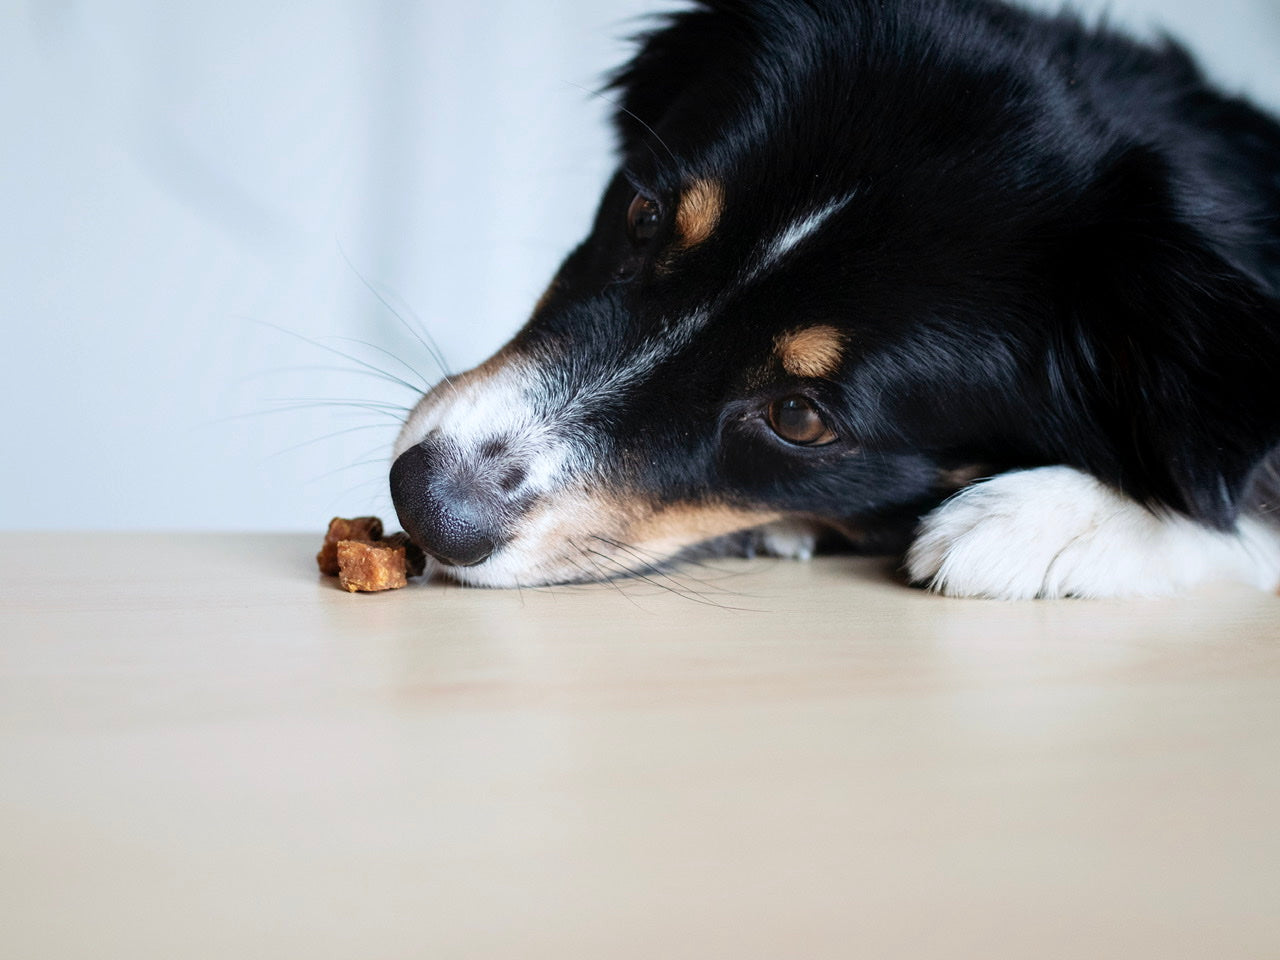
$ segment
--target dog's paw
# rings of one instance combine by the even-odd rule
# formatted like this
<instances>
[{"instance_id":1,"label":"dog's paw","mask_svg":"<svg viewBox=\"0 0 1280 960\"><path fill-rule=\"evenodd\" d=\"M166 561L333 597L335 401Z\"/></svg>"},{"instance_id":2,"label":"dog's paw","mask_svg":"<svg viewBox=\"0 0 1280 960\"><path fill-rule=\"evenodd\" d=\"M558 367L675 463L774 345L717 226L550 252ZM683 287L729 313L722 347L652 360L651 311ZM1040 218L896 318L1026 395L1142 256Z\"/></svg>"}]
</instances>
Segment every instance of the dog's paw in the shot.
<instances>
[{"instance_id":1,"label":"dog's paw","mask_svg":"<svg viewBox=\"0 0 1280 960\"><path fill-rule=\"evenodd\" d=\"M798 520L782 520L759 528L756 532L756 547L759 552L769 556L806 561L811 560L814 555L822 528L808 521Z\"/></svg>"},{"instance_id":2,"label":"dog's paw","mask_svg":"<svg viewBox=\"0 0 1280 960\"><path fill-rule=\"evenodd\" d=\"M1048 467L1008 473L964 489L924 518L905 560L910 579L947 595L1006 599L1167 595L1212 580L1239 580L1272 590L1280 578L1280 542L1274 530L1244 519L1235 533L1213 531L1180 516L1154 513L1088 475L1067 467Z\"/></svg>"}]
</instances>

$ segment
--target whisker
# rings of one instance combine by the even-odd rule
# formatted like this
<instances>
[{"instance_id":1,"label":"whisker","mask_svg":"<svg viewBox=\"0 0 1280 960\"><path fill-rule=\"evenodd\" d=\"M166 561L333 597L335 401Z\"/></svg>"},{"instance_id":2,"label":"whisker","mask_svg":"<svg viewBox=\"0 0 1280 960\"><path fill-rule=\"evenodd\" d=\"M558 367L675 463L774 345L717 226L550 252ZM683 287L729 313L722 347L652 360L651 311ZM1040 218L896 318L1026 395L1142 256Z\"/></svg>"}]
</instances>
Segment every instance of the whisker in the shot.
<instances>
[{"instance_id":1,"label":"whisker","mask_svg":"<svg viewBox=\"0 0 1280 960\"><path fill-rule=\"evenodd\" d=\"M412 390L415 395L422 394L422 388L407 383L391 375L385 373L347 367L312 365L274 368L253 373L238 378L235 382L241 384L291 373L340 373L348 375L371 377Z\"/></svg>"},{"instance_id":2,"label":"whisker","mask_svg":"<svg viewBox=\"0 0 1280 960\"><path fill-rule=\"evenodd\" d=\"M622 596L639 609L644 609L636 600L625 592L617 581L616 576L610 575L590 556L588 551L570 541L570 545L581 552L583 557L595 567L599 578L598 582L607 583L613 586L618 592Z\"/></svg>"},{"instance_id":3,"label":"whisker","mask_svg":"<svg viewBox=\"0 0 1280 960\"><path fill-rule=\"evenodd\" d=\"M335 404L326 402L298 402L268 410L250 411L214 419L206 422L202 426L209 427L239 420L271 416L334 406ZM404 418L396 415L390 411L377 409L366 409L357 405L358 409L348 409L336 411L335 416L353 417L363 415L384 417L397 425L403 425ZM368 426L386 426L385 422ZM347 404L336 404L340 406L352 406Z\"/></svg>"},{"instance_id":4,"label":"whisker","mask_svg":"<svg viewBox=\"0 0 1280 960\"><path fill-rule=\"evenodd\" d=\"M267 459L273 459L306 447L330 440L343 435L375 429L380 430L388 430L390 425L383 423L365 424L339 430L287 447L269 455Z\"/></svg>"},{"instance_id":5,"label":"whisker","mask_svg":"<svg viewBox=\"0 0 1280 960\"><path fill-rule=\"evenodd\" d=\"M629 579L641 581L666 592L671 593L686 599L697 600L696 593L683 591L653 579L640 568L633 567L614 556L589 548L588 553L600 558L617 569L617 572L611 575L615 579L619 577Z\"/></svg>"},{"instance_id":6,"label":"whisker","mask_svg":"<svg viewBox=\"0 0 1280 960\"><path fill-rule=\"evenodd\" d=\"M598 535L596 538L610 545L627 551L642 561L651 565L656 569L661 569L668 564L690 564L727 575L733 575L732 571L721 570L682 553L678 553L669 557L663 556L647 550L637 545Z\"/></svg>"},{"instance_id":7,"label":"whisker","mask_svg":"<svg viewBox=\"0 0 1280 960\"><path fill-rule=\"evenodd\" d=\"M614 547L627 553L656 575L661 576L675 584L683 589L689 589L682 586L669 571L665 570L662 564L668 562L650 553L649 559L643 556L638 550L622 542L599 536L593 536L593 538ZM684 574L687 578L709 590L723 594L732 594L732 591L728 591L718 586L710 584L705 580Z\"/></svg>"},{"instance_id":8,"label":"whisker","mask_svg":"<svg viewBox=\"0 0 1280 960\"><path fill-rule=\"evenodd\" d=\"M359 400L352 398L302 398L281 397L265 399L268 403L301 404L319 407L328 406L349 407L374 410L393 411L398 411L407 415L411 408L402 404L397 404L386 401L368 400Z\"/></svg>"},{"instance_id":9,"label":"whisker","mask_svg":"<svg viewBox=\"0 0 1280 960\"><path fill-rule=\"evenodd\" d=\"M335 336L329 339L361 345L369 349L379 352L402 366L422 383L421 387L405 384L418 392L429 390L432 384L419 370L397 355L374 343L357 338L342 336Z\"/></svg>"},{"instance_id":10,"label":"whisker","mask_svg":"<svg viewBox=\"0 0 1280 960\"><path fill-rule=\"evenodd\" d=\"M649 124L619 102L607 96L602 92L588 88L568 80L563 80L564 83L601 100L629 116L642 126L667 152L671 159L678 162L678 158L667 144Z\"/></svg>"},{"instance_id":11,"label":"whisker","mask_svg":"<svg viewBox=\"0 0 1280 960\"><path fill-rule=\"evenodd\" d=\"M692 602L723 609L736 609L716 602L703 596L692 590L675 588L656 580L637 570L631 568L616 558L594 550L587 551L616 566L626 575L643 581L658 588Z\"/></svg>"},{"instance_id":12,"label":"whisker","mask_svg":"<svg viewBox=\"0 0 1280 960\"><path fill-rule=\"evenodd\" d=\"M718 558L740 558L747 561L753 561L768 554L761 554L754 550L749 553L723 552L717 553L707 544L699 544L685 550L672 559L682 565L689 564L701 569L717 574L721 579L739 578L748 571L741 569L727 569L709 561ZM704 551L703 555L699 556L700 549Z\"/></svg>"},{"instance_id":13,"label":"whisker","mask_svg":"<svg viewBox=\"0 0 1280 960\"><path fill-rule=\"evenodd\" d=\"M394 514L394 505L391 501L389 493L387 492L385 475L379 474L350 486L340 493L330 502L332 510L336 504L339 509L344 509L340 505L358 491L376 483L383 485L383 494L376 498L374 503L387 506Z\"/></svg>"},{"instance_id":14,"label":"whisker","mask_svg":"<svg viewBox=\"0 0 1280 960\"><path fill-rule=\"evenodd\" d=\"M302 481L304 486L319 482L330 477L358 468L379 464L385 464L386 458L372 457L353 462ZM385 479L382 475L374 479L381 480Z\"/></svg>"},{"instance_id":15,"label":"whisker","mask_svg":"<svg viewBox=\"0 0 1280 960\"><path fill-rule=\"evenodd\" d=\"M449 382L449 365L438 345L419 319L415 316L417 327L422 327L421 331L409 323L401 313L393 307L384 294L379 290L357 269L339 241L338 246L339 253L348 267L377 301L395 317L401 324L423 347L439 367L445 382Z\"/></svg>"},{"instance_id":16,"label":"whisker","mask_svg":"<svg viewBox=\"0 0 1280 960\"><path fill-rule=\"evenodd\" d=\"M328 352L354 363L368 370L395 380L413 391L418 393L419 388L383 369L354 355L270 322L241 315L240 319L273 329L280 333L290 336L318 349ZM398 358L392 357L409 369L413 369ZM425 380L421 375L414 371L416 375Z\"/></svg>"}]
</instances>

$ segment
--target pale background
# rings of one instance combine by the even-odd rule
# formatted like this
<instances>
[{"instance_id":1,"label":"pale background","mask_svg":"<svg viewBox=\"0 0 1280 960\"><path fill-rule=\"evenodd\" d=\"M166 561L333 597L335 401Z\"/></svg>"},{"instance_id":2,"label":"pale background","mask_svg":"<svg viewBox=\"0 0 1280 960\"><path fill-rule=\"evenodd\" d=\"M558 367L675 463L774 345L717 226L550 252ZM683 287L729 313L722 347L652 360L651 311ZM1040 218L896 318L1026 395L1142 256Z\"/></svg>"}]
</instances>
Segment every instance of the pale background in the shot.
<instances>
[{"instance_id":1,"label":"pale background","mask_svg":"<svg viewBox=\"0 0 1280 960\"><path fill-rule=\"evenodd\" d=\"M583 233L609 166L605 105L588 93L626 51L620 40L642 26L636 15L674 5L653 0L490 0L486 3L224 0L199 4L146 0L9 2L0 7L0 318L4 324L0 480L0 528L320 529L331 513L391 512L384 477L395 412L381 405L411 403L413 396L323 348L338 349L411 381L439 373L422 347L380 299L429 330L454 368L481 360L519 325L561 256ZM1159 22L1190 43L1225 84L1280 108L1280 4L1275 0L1116 0L1112 19L1146 29Z\"/></svg>"}]
</instances>

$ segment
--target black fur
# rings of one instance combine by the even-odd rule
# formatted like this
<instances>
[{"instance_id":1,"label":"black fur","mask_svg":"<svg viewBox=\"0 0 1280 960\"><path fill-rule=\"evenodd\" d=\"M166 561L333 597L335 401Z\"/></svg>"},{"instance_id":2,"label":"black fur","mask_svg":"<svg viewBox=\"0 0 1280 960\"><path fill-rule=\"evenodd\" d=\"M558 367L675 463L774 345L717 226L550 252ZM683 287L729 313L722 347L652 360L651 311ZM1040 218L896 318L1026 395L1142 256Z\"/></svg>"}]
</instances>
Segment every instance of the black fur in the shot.
<instances>
[{"instance_id":1,"label":"black fur","mask_svg":"<svg viewBox=\"0 0 1280 960\"><path fill-rule=\"evenodd\" d=\"M624 96L617 120L623 152L645 171L697 155L726 165L730 183L755 200L757 223L742 225L753 236L782 195L862 187L861 217L823 235L824 269L836 275L840 291L809 294L823 309L812 319L846 324L865 353L838 406L855 435L953 460L1022 465L1062 463L1082 468L1148 502L1170 506L1216 527L1233 524L1251 473L1280 439L1280 301L1280 126L1252 106L1212 91L1186 52L1169 40L1155 49L1063 16L1047 19L994 3L957 0L725 0L673 18L614 79Z\"/></svg>"}]
</instances>

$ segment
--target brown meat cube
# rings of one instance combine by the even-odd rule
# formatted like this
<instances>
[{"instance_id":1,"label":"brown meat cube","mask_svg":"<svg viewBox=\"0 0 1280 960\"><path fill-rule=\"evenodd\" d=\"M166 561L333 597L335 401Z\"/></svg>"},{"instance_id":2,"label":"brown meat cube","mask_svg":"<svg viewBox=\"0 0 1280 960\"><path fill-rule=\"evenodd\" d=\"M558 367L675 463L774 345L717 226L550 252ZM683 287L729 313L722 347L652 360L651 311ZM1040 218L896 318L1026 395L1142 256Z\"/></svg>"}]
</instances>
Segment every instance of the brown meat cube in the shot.
<instances>
[{"instance_id":1,"label":"brown meat cube","mask_svg":"<svg viewBox=\"0 0 1280 960\"><path fill-rule=\"evenodd\" d=\"M382 538L383 528L382 521L376 517L359 517L351 519L335 517L331 520L322 547L316 558L321 573L331 576L339 576L337 545L342 540L378 541Z\"/></svg>"},{"instance_id":2,"label":"brown meat cube","mask_svg":"<svg viewBox=\"0 0 1280 960\"><path fill-rule=\"evenodd\" d=\"M424 552L415 544L411 541L407 533L397 532L384 538L381 542L385 544L404 547L406 558L406 568L407 576L414 577L421 576L425 572L426 560Z\"/></svg>"},{"instance_id":3,"label":"brown meat cube","mask_svg":"<svg viewBox=\"0 0 1280 960\"><path fill-rule=\"evenodd\" d=\"M374 592L401 588L407 585L405 547L364 540L341 540L336 545L337 560L341 587L351 592Z\"/></svg>"}]
</instances>

